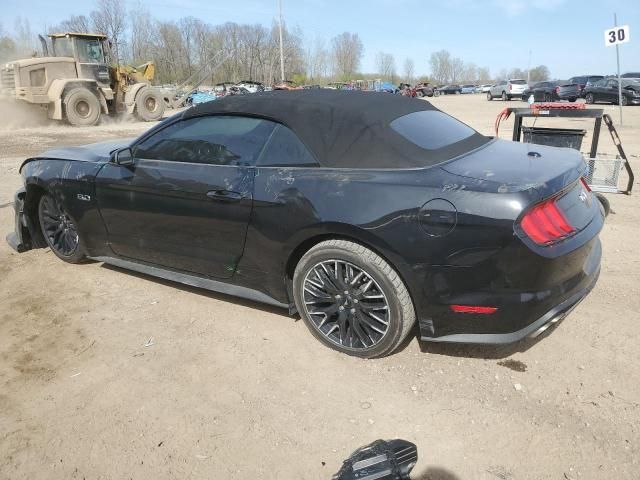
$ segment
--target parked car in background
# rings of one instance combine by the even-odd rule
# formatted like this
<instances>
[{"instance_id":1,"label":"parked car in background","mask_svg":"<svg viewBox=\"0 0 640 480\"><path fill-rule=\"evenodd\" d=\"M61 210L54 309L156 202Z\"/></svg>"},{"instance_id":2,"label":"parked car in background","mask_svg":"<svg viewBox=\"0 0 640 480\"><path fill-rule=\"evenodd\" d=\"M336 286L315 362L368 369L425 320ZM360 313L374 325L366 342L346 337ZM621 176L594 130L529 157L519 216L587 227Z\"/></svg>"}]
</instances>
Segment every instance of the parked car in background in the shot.
<instances>
[{"instance_id":1,"label":"parked car in background","mask_svg":"<svg viewBox=\"0 0 640 480\"><path fill-rule=\"evenodd\" d=\"M600 102L618 104L619 94L619 86L617 78L609 78L598 81L593 84L586 87L583 91L585 97L586 103L591 104ZM636 105L640 104L640 79L628 78L622 79L622 105Z\"/></svg>"},{"instance_id":2,"label":"parked car in background","mask_svg":"<svg viewBox=\"0 0 640 480\"><path fill-rule=\"evenodd\" d=\"M621 78L640 78L640 72L628 72L626 73L621 75Z\"/></svg>"},{"instance_id":3,"label":"parked car in background","mask_svg":"<svg viewBox=\"0 0 640 480\"><path fill-rule=\"evenodd\" d=\"M484 93L488 92L493 85L489 84L484 84L477 87L476 88L476 93Z\"/></svg>"},{"instance_id":4,"label":"parked car in background","mask_svg":"<svg viewBox=\"0 0 640 480\"><path fill-rule=\"evenodd\" d=\"M535 84L523 92L522 99L526 101L532 94L534 97L534 102L549 102L567 100L574 103L580 96L580 90L577 84L566 81L543 81Z\"/></svg>"},{"instance_id":5,"label":"parked car in background","mask_svg":"<svg viewBox=\"0 0 640 480\"><path fill-rule=\"evenodd\" d=\"M432 97L434 94L434 87L428 83L419 83L414 87L416 92L416 96L419 97Z\"/></svg>"},{"instance_id":6,"label":"parked car in background","mask_svg":"<svg viewBox=\"0 0 640 480\"><path fill-rule=\"evenodd\" d=\"M487 93L487 100L491 101L495 98L501 98L503 101L510 100L515 97L520 98L525 90L529 87L526 81L522 79L511 79L509 80L503 80L492 86Z\"/></svg>"},{"instance_id":7,"label":"parked car in background","mask_svg":"<svg viewBox=\"0 0 640 480\"><path fill-rule=\"evenodd\" d=\"M574 83L578 85L580 90L580 96L584 98L584 88L606 77L599 75L583 75L581 76L576 76L569 78L568 83Z\"/></svg>"},{"instance_id":8,"label":"parked car in background","mask_svg":"<svg viewBox=\"0 0 640 480\"><path fill-rule=\"evenodd\" d=\"M255 93L264 91L264 86L262 83L254 81L242 81L238 83L235 86L239 87L244 88L249 92L251 93Z\"/></svg>"},{"instance_id":9,"label":"parked car in background","mask_svg":"<svg viewBox=\"0 0 640 480\"><path fill-rule=\"evenodd\" d=\"M455 84L448 84L450 85L445 85L438 88L437 90L438 94L457 94L461 93L462 86Z\"/></svg>"},{"instance_id":10,"label":"parked car in background","mask_svg":"<svg viewBox=\"0 0 640 480\"><path fill-rule=\"evenodd\" d=\"M464 94L472 94L476 92L476 86L471 84L465 84L467 85L462 85L460 94L461 93Z\"/></svg>"}]
</instances>

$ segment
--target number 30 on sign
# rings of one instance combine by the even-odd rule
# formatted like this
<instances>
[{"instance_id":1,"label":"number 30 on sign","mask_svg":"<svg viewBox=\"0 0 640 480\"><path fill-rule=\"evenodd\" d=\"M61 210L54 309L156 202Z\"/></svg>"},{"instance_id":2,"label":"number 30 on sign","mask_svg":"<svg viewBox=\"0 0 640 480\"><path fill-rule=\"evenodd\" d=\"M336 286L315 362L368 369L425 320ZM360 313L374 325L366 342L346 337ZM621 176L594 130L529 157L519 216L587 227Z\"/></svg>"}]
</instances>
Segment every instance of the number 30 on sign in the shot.
<instances>
[{"instance_id":1,"label":"number 30 on sign","mask_svg":"<svg viewBox=\"0 0 640 480\"><path fill-rule=\"evenodd\" d=\"M619 44L626 43L630 41L629 30L629 25L615 27L605 30L604 34L606 46L611 46Z\"/></svg>"}]
</instances>

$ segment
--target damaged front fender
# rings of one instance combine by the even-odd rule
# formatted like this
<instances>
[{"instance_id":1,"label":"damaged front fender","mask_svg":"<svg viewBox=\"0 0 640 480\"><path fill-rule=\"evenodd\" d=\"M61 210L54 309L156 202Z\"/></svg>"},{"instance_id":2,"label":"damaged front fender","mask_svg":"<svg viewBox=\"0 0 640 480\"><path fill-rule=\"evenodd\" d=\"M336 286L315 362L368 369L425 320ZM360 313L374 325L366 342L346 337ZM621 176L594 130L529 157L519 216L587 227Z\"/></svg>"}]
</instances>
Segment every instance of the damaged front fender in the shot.
<instances>
[{"instance_id":1,"label":"damaged front fender","mask_svg":"<svg viewBox=\"0 0 640 480\"><path fill-rule=\"evenodd\" d=\"M32 249L32 238L31 231L33 231L33 227L29 218L24 209L25 205L26 191L23 187L15 195L14 201L15 221L15 230L7 235L6 239L9 245L16 251L20 253Z\"/></svg>"}]
</instances>

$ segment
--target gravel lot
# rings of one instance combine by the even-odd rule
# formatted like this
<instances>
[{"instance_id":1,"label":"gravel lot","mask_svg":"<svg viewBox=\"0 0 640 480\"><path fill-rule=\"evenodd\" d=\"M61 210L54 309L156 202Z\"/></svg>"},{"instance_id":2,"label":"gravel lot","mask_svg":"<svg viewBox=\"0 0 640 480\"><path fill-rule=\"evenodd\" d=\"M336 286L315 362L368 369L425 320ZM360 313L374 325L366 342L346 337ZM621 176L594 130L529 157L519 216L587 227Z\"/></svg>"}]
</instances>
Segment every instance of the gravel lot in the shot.
<instances>
[{"instance_id":1,"label":"gravel lot","mask_svg":"<svg viewBox=\"0 0 640 480\"><path fill-rule=\"evenodd\" d=\"M203 478L214 479L329 479L350 451L377 438L405 437L420 447L415 479L637 479L640 471L640 251L640 205L637 195L609 195L613 210L601 235L604 251L601 277L595 290L564 322L540 340L499 348L421 344L414 338L392 357L367 362L335 353L314 340L304 325L277 309L128 272L97 263L75 266L62 263L48 249L17 254L0 241L0 479L125 479ZM0 230L7 233L13 229L12 195L21 183L17 168L25 157L54 146L80 144L141 133L149 124L110 122L94 128L79 129L46 123L35 128L0 127ZM478 95L433 98L433 104L489 135L496 115L506 104ZM640 173L640 107L627 107L620 136L635 169ZM605 130L601 141L603 150L615 153ZM510 138L511 120L502 127L501 136ZM618 107L602 106L617 120ZM582 122L571 121L562 125L581 128Z\"/></svg>"}]
</instances>

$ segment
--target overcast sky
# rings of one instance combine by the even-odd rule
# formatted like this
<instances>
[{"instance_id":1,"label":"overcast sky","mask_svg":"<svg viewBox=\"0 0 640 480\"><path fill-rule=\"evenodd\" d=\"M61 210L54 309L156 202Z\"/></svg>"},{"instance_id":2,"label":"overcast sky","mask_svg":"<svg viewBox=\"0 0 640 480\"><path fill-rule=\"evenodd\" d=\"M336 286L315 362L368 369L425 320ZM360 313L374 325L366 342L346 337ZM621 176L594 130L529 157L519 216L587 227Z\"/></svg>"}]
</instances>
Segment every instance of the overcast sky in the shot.
<instances>
[{"instance_id":1,"label":"overcast sky","mask_svg":"<svg viewBox=\"0 0 640 480\"><path fill-rule=\"evenodd\" d=\"M399 74L405 58L413 58L417 74L429 73L429 53L442 49L478 66L488 66L495 76L501 69L526 68L531 49L531 66L546 64L555 78L565 78L580 74L615 73L615 48L604 46L604 30L613 25L613 13L617 11L619 24L628 24L631 28L631 42L621 47L621 71L640 71L640 0L457 0L342 0L283 0L284 18L289 25L298 25L303 31L307 42L321 37L328 43L331 37L345 31L358 32L366 47L362 71L375 72L374 58L378 51L394 54ZM126 4L132 9L139 3L145 5L156 18L167 20L187 16L194 16L213 24L227 22L270 24L277 14L277 0L129 0ZM46 31L47 26L55 24L71 15L88 14L94 4L89 0L0 0L3 14L0 21L4 30L11 30L16 16L28 17L34 33Z\"/></svg>"}]
</instances>

